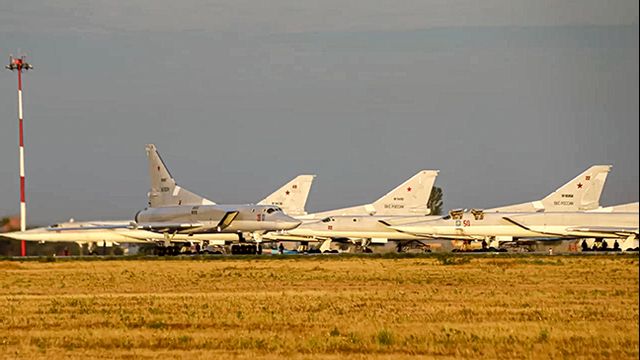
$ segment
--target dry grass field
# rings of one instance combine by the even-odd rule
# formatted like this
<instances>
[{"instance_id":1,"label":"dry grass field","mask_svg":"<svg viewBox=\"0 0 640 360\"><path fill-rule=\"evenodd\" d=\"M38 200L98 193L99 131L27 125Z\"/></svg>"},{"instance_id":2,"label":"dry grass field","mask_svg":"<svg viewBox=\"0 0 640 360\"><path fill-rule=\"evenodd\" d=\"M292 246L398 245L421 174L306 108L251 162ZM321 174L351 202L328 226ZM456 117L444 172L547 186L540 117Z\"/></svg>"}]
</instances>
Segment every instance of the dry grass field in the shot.
<instances>
[{"instance_id":1,"label":"dry grass field","mask_svg":"<svg viewBox=\"0 0 640 360\"><path fill-rule=\"evenodd\" d=\"M185 358L254 358L400 359L417 357L436 358L638 358L638 278L638 256L459 256L455 255L400 258L323 256L309 257L286 257L280 260L229 257L209 260L139 260L28 262L0 261L0 358L65 358Z\"/></svg>"}]
</instances>

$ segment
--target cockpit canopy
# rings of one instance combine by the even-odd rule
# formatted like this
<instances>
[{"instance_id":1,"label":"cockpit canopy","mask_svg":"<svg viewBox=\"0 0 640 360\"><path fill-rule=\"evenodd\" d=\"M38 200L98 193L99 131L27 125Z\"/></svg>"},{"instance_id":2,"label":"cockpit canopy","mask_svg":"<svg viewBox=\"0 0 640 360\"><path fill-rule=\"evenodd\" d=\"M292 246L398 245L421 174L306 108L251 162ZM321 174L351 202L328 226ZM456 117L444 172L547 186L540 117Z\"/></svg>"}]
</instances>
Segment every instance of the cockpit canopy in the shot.
<instances>
[{"instance_id":1,"label":"cockpit canopy","mask_svg":"<svg viewBox=\"0 0 640 360\"><path fill-rule=\"evenodd\" d=\"M281 208L277 207L271 207L266 210L267 214L271 214L275 212L282 212Z\"/></svg>"},{"instance_id":2,"label":"cockpit canopy","mask_svg":"<svg viewBox=\"0 0 640 360\"><path fill-rule=\"evenodd\" d=\"M484 211L481 209L472 209L471 212L475 219L476 220L483 220L484 218Z\"/></svg>"},{"instance_id":3,"label":"cockpit canopy","mask_svg":"<svg viewBox=\"0 0 640 360\"><path fill-rule=\"evenodd\" d=\"M449 215L445 218L450 219L457 220L462 219L464 213L464 209L454 209L449 211Z\"/></svg>"}]
</instances>

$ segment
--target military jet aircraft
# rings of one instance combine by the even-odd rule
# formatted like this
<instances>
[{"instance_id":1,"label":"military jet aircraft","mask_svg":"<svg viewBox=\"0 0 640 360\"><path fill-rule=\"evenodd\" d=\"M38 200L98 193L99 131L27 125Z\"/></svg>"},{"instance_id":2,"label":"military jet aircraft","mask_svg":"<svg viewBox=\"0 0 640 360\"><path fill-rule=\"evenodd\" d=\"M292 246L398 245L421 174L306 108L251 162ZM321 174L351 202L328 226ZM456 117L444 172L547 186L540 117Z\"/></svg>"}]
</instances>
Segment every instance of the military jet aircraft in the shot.
<instances>
[{"instance_id":1,"label":"military jet aircraft","mask_svg":"<svg viewBox=\"0 0 640 360\"><path fill-rule=\"evenodd\" d=\"M183 188L178 185L166 166L154 144L146 144L146 152L148 159L148 168L151 188L148 194L149 207L163 207L187 205L216 205L214 201L210 200ZM308 197L315 175L299 175L277 190L260 201L255 205L272 205L281 208L287 215L298 216L306 215L305 207Z\"/></svg>"},{"instance_id":2,"label":"military jet aircraft","mask_svg":"<svg viewBox=\"0 0 640 360\"><path fill-rule=\"evenodd\" d=\"M192 243L215 246L222 246L229 242L237 241L238 237L236 234L175 234L169 238L155 232L134 228L131 221L122 220L102 221L76 221L70 218L70 221L53 224L47 227L34 228L29 230L0 234L2 236L18 240L22 240L42 243L47 242L72 242L81 247L86 244L89 254L94 253L98 247L110 247L128 244L156 244L160 253L172 253L178 250L181 244Z\"/></svg>"},{"instance_id":3,"label":"military jet aircraft","mask_svg":"<svg viewBox=\"0 0 640 360\"><path fill-rule=\"evenodd\" d=\"M291 230L302 222L285 214L280 207L272 205L249 204L245 205L220 205L213 202L178 186L166 167L153 144L147 144L146 149L149 160L149 173L151 180L151 189L148 195L149 201L149 206L135 215L136 228L165 234L228 233L237 233L241 241L247 236L259 241L264 233L271 231ZM199 202L201 205L193 205Z\"/></svg>"},{"instance_id":4,"label":"military jet aircraft","mask_svg":"<svg viewBox=\"0 0 640 360\"><path fill-rule=\"evenodd\" d=\"M255 205L240 205L238 210L228 206L224 207L224 214L213 214L210 205L215 205L214 202L180 187L175 181L164 164L154 145L150 144L146 146L147 151L151 189L148 194L149 205L171 212L175 215L180 213L179 207L188 216L180 218L185 221L181 224L185 231L178 231L169 224L162 225L157 223L157 218L151 217L144 211L138 213L139 221L154 220L156 223L139 223L131 220L111 221L91 221L81 222L71 221L26 231L2 234L7 237L22 240L44 242L75 242L80 245L89 244L89 252L98 245L109 246L128 243L144 243L155 242L164 246L188 242L221 245L238 240L244 230L252 238L259 238L263 231L290 229L300 222L282 213L280 209L284 208L297 215L304 215L307 198L315 175L299 175ZM203 210L208 213L204 215L203 227L208 222L210 227L215 216L224 217L225 223L219 220L214 231L202 229L193 226L188 231L186 224L197 225L192 221L200 210L200 216ZM250 224L260 224L242 227L241 210L248 214ZM275 222L267 222L272 218L276 218Z\"/></svg>"},{"instance_id":5,"label":"military jet aircraft","mask_svg":"<svg viewBox=\"0 0 640 360\"><path fill-rule=\"evenodd\" d=\"M415 222L415 217L424 217L430 213L427 204L433 185L438 174L438 170L422 170L396 187L373 203L319 212L295 217L303 221L302 228L298 231L292 230L284 232L266 234L265 238L274 241L300 241L305 247L310 242L330 240L353 243L366 248L371 243L385 243L390 239L414 239L416 238L390 229L377 221L382 219L411 217Z\"/></svg>"},{"instance_id":6,"label":"military jet aircraft","mask_svg":"<svg viewBox=\"0 0 640 360\"><path fill-rule=\"evenodd\" d=\"M594 165L589 168L556 190L540 200L525 203L509 205L485 210L485 212L526 212L557 211L561 212L570 211L580 211L597 209L600 206L599 201L608 175L611 170L611 165Z\"/></svg>"},{"instance_id":7,"label":"military jet aircraft","mask_svg":"<svg viewBox=\"0 0 640 360\"><path fill-rule=\"evenodd\" d=\"M330 216L349 216L354 215L371 216L375 215L382 216L387 216L412 215L417 216L426 215L430 212L427 206L432 187L438 174L438 170L420 170L420 171L372 203L344 208L323 211L296 217L302 220L320 220Z\"/></svg>"},{"instance_id":8,"label":"military jet aircraft","mask_svg":"<svg viewBox=\"0 0 640 360\"><path fill-rule=\"evenodd\" d=\"M633 242L638 236L638 213L616 212L546 212L528 213L518 212L508 213L486 212L476 209L469 211L455 210L444 218L392 226L392 229L416 236L448 238L456 239L469 238L480 240L500 238L519 239L525 238L548 239L574 239L592 237L625 240L624 248L634 248Z\"/></svg>"},{"instance_id":9,"label":"military jet aircraft","mask_svg":"<svg viewBox=\"0 0 640 360\"><path fill-rule=\"evenodd\" d=\"M385 244L390 240L397 242L421 240L432 237L397 231L394 227L402 224L439 219L442 216L429 216L426 208L421 216L417 216L408 212L404 213L399 212L383 215L376 214L364 215L345 215L339 211L321 213L327 217L314 221L306 221L298 227L285 233L291 239L310 239L323 240L330 239L341 242L348 241L365 247L371 244ZM603 187L611 167L607 165L596 165L591 167L541 200L486 210L484 212L502 212L508 210L512 212L541 211L576 211L580 209L593 209L598 208ZM433 185L437 171L433 170L424 170L419 173L431 174L421 191L420 200L425 208L427 200L430 196L431 188L426 185ZM404 184L394 190L401 190L405 188ZM283 233L272 236L284 237Z\"/></svg>"}]
</instances>

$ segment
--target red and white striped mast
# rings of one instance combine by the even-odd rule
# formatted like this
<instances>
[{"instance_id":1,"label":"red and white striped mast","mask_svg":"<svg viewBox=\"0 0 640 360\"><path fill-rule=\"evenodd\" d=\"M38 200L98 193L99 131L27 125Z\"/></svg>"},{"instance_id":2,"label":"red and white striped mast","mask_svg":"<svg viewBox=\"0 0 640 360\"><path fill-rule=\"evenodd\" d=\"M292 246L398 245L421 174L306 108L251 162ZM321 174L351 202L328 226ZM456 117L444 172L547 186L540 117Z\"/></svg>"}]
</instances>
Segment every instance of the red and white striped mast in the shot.
<instances>
[{"instance_id":1,"label":"red and white striped mast","mask_svg":"<svg viewBox=\"0 0 640 360\"><path fill-rule=\"evenodd\" d=\"M33 68L33 66L26 62L24 56L14 58L13 56L10 56L10 63L5 67L11 71L17 70L18 78L18 111L19 133L19 159L20 181L20 231L26 231L26 209L25 186L24 142L23 125L22 89L22 72ZM26 256L26 245L24 239L21 242L21 256Z\"/></svg>"}]
</instances>

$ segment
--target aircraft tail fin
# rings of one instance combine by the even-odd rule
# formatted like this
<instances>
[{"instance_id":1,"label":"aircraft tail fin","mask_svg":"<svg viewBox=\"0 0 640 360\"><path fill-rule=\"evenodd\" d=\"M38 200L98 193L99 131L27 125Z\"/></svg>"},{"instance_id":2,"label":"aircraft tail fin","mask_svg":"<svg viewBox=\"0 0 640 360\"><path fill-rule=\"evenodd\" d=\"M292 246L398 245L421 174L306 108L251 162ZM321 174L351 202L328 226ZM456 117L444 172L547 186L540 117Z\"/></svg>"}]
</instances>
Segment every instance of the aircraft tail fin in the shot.
<instances>
[{"instance_id":1,"label":"aircraft tail fin","mask_svg":"<svg viewBox=\"0 0 640 360\"><path fill-rule=\"evenodd\" d=\"M148 161L148 167L151 183L151 187L148 195L149 207L155 207L185 205L191 205L214 204L213 202L201 196L191 192L178 186L175 180L170 173L159 154L154 144L146 144L146 150Z\"/></svg>"},{"instance_id":2,"label":"aircraft tail fin","mask_svg":"<svg viewBox=\"0 0 640 360\"><path fill-rule=\"evenodd\" d=\"M294 216L306 214L305 207L312 184L316 175L299 175L258 203L258 205L275 205L280 207L286 214Z\"/></svg>"},{"instance_id":3,"label":"aircraft tail fin","mask_svg":"<svg viewBox=\"0 0 640 360\"><path fill-rule=\"evenodd\" d=\"M634 203L629 203L600 208L593 210L590 211L592 212L613 212L617 213L634 212L639 212L640 207L638 202L632 202Z\"/></svg>"},{"instance_id":4,"label":"aircraft tail fin","mask_svg":"<svg viewBox=\"0 0 640 360\"><path fill-rule=\"evenodd\" d=\"M541 201L545 211L555 211L590 210L598 208L601 195L608 175L611 169L612 165L594 165L543 199Z\"/></svg>"},{"instance_id":5,"label":"aircraft tail fin","mask_svg":"<svg viewBox=\"0 0 640 360\"><path fill-rule=\"evenodd\" d=\"M370 205L373 206L376 215L426 214L428 214L429 210L427 204L434 183L439 172L438 170L422 170Z\"/></svg>"},{"instance_id":6,"label":"aircraft tail fin","mask_svg":"<svg viewBox=\"0 0 640 360\"><path fill-rule=\"evenodd\" d=\"M611 165L594 165L541 200L532 202L512 205L488 210L488 211L505 212L531 212L548 211L559 212L593 210L599 208L599 202L608 174L611 169Z\"/></svg>"}]
</instances>

